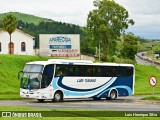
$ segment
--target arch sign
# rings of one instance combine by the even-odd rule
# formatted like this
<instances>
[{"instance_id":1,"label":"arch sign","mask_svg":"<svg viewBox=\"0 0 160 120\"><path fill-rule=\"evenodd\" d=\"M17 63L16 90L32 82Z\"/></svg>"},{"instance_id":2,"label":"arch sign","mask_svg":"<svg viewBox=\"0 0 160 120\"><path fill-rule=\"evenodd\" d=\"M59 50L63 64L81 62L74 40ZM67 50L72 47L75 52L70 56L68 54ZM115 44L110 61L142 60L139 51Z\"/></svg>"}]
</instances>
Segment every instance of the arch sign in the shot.
<instances>
[{"instance_id":1,"label":"arch sign","mask_svg":"<svg viewBox=\"0 0 160 120\"><path fill-rule=\"evenodd\" d=\"M157 83L157 80L155 76L151 76L149 80L150 85L153 87L155 87Z\"/></svg>"}]
</instances>

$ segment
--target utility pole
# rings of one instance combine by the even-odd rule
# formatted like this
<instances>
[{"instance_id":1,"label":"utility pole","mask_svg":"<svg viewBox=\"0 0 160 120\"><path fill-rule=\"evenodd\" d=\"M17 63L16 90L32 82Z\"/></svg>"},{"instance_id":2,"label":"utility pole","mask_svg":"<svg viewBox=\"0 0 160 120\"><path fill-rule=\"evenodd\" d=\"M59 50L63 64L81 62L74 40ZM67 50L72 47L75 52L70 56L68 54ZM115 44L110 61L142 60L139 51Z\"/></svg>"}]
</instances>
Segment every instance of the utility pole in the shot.
<instances>
[{"instance_id":1,"label":"utility pole","mask_svg":"<svg viewBox=\"0 0 160 120\"><path fill-rule=\"evenodd\" d=\"M152 49L152 66L154 66L154 51Z\"/></svg>"},{"instance_id":2,"label":"utility pole","mask_svg":"<svg viewBox=\"0 0 160 120\"><path fill-rule=\"evenodd\" d=\"M100 51L101 47L100 49L100 42L99 45L99 61L101 61L100 54L101 54Z\"/></svg>"},{"instance_id":3,"label":"utility pole","mask_svg":"<svg viewBox=\"0 0 160 120\"><path fill-rule=\"evenodd\" d=\"M154 66L154 50L153 49L154 45L152 45L152 66Z\"/></svg>"}]
</instances>

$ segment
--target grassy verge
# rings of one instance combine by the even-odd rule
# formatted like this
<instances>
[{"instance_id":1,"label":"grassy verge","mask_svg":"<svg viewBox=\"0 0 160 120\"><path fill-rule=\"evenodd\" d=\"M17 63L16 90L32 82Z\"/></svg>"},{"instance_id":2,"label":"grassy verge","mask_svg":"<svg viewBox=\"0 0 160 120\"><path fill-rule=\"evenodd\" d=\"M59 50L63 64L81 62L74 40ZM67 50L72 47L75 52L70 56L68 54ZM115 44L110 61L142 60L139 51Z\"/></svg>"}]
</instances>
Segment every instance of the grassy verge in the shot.
<instances>
[{"instance_id":1,"label":"grassy verge","mask_svg":"<svg viewBox=\"0 0 160 120\"><path fill-rule=\"evenodd\" d=\"M135 118L129 117L104 117L106 118L102 117L93 118L87 117L53 117L55 118L49 117L42 118L44 117L40 118L3 118L3 120L29 120L27 119L32 120L40 120L38 119L45 120L129 120L127 119L132 120L159 120L159 118L157 117L148 118L150 117L147 118L146 116L145 118L141 117L133 117Z\"/></svg>"},{"instance_id":2,"label":"grassy verge","mask_svg":"<svg viewBox=\"0 0 160 120\"><path fill-rule=\"evenodd\" d=\"M0 93L0 97L1 101L3 99L20 99L19 94L20 81L18 79L18 72L22 70L23 70L23 68L26 63L26 62L35 61L40 61L47 60L50 58L48 57L29 56L13 55L0 55L0 86L1 90Z\"/></svg>"},{"instance_id":3,"label":"grassy verge","mask_svg":"<svg viewBox=\"0 0 160 120\"><path fill-rule=\"evenodd\" d=\"M73 117L67 117L63 116L63 109L59 109L61 110L52 110L48 113L54 114L56 112L61 112L61 117L50 117L34 118L33 117L27 118L17 118L19 117L12 118L14 117L10 118L0 118L1 119L6 120L10 119L15 120L24 120L29 119L36 120L40 119L45 120L51 119L52 120L82 120L80 119L87 120L104 120L108 119L113 120L129 120L127 119L134 120L146 120L150 119L155 120L159 120L159 118L157 117L125 117L125 114L124 117L81 117L78 113L81 111L79 110L77 110L65 109L64 112L65 113L69 114L67 115L74 114ZM42 113L41 109L30 108L19 106L12 107L4 106L2 107L1 105L0 110L1 111L10 111L14 112L19 111L19 113L21 113L20 111L23 111L31 113L37 112ZM96 112L105 112L107 114L109 112L113 112L113 116L115 115L116 116L117 111L93 111ZM89 114L89 112L88 114L86 110L86 115ZM49 110L42 111L46 112L45 111L47 112ZM74 113L77 112L77 114ZM69 112L66 112L67 111Z\"/></svg>"},{"instance_id":4,"label":"grassy verge","mask_svg":"<svg viewBox=\"0 0 160 120\"><path fill-rule=\"evenodd\" d=\"M0 94L0 100L20 100L24 98L20 98L19 93L16 93L12 94Z\"/></svg>"},{"instance_id":5,"label":"grassy verge","mask_svg":"<svg viewBox=\"0 0 160 120\"><path fill-rule=\"evenodd\" d=\"M156 76L157 80L160 80L160 73L159 75L160 70L156 68L151 66L139 65L135 65L135 95L151 95L152 93L152 88L149 83L149 80L150 76ZM157 84L154 89L155 94L160 94L160 84L157 83Z\"/></svg>"},{"instance_id":6,"label":"grassy verge","mask_svg":"<svg viewBox=\"0 0 160 120\"><path fill-rule=\"evenodd\" d=\"M147 97L140 99L143 100L155 100L158 101L156 100L160 101L160 96L147 96Z\"/></svg>"}]
</instances>

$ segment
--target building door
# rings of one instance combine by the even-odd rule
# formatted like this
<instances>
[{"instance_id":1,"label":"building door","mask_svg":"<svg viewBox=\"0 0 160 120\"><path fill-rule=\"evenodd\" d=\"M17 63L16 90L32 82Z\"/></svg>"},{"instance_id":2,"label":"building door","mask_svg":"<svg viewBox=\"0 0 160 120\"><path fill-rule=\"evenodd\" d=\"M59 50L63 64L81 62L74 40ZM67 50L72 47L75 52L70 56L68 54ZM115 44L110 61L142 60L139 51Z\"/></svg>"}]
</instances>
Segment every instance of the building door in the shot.
<instances>
[{"instance_id":1,"label":"building door","mask_svg":"<svg viewBox=\"0 0 160 120\"><path fill-rule=\"evenodd\" d=\"M13 42L9 43L8 46L8 53L10 53L10 45L11 43L11 54L14 54L14 46Z\"/></svg>"}]
</instances>

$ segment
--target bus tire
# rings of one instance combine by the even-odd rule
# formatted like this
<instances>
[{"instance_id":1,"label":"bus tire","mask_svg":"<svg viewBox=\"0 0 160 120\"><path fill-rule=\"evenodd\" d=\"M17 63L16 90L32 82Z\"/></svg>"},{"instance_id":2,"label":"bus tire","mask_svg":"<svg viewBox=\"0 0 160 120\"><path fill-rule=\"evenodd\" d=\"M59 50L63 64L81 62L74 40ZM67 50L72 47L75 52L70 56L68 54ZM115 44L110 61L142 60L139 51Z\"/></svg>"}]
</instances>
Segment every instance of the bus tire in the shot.
<instances>
[{"instance_id":1,"label":"bus tire","mask_svg":"<svg viewBox=\"0 0 160 120\"><path fill-rule=\"evenodd\" d=\"M40 101L41 103L44 102L45 99L37 99L39 103Z\"/></svg>"},{"instance_id":2,"label":"bus tire","mask_svg":"<svg viewBox=\"0 0 160 120\"><path fill-rule=\"evenodd\" d=\"M51 101L58 102L63 101L63 96L62 92L59 91L55 92L54 97L55 98Z\"/></svg>"},{"instance_id":3,"label":"bus tire","mask_svg":"<svg viewBox=\"0 0 160 120\"><path fill-rule=\"evenodd\" d=\"M111 90L109 98L111 100L115 100L117 97L117 91L115 90Z\"/></svg>"}]
</instances>

